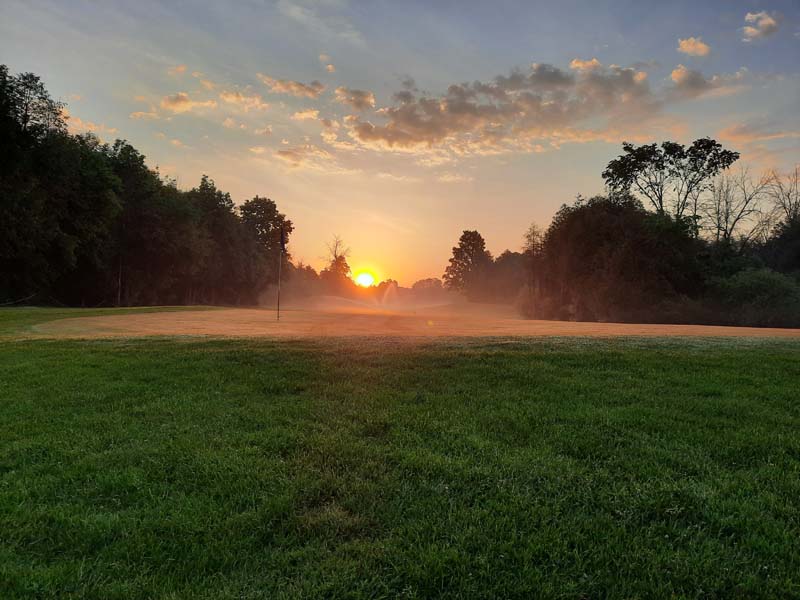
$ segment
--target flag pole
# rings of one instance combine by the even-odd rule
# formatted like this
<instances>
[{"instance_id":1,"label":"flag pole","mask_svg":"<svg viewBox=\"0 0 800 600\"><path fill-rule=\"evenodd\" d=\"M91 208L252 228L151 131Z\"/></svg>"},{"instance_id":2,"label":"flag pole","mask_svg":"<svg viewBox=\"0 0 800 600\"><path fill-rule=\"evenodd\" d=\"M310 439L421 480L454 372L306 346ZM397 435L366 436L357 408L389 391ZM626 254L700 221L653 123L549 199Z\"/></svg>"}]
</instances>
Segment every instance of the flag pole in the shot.
<instances>
[{"instance_id":1,"label":"flag pole","mask_svg":"<svg viewBox=\"0 0 800 600\"><path fill-rule=\"evenodd\" d=\"M286 250L286 241L287 243L285 227L283 223L281 223L279 237L279 259L278 270L277 293L277 321L280 321L280 302L281 280L282 258Z\"/></svg>"},{"instance_id":2,"label":"flag pole","mask_svg":"<svg viewBox=\"0 0 800 600\"><path fill-rule=\"evenodd\" d=\"M279 251L278 279L277 286L277 321L281 320L280 319L280 302L281 280L281 272L282 262L283 250L282 247Z\"/></svg>"}]
</instances>

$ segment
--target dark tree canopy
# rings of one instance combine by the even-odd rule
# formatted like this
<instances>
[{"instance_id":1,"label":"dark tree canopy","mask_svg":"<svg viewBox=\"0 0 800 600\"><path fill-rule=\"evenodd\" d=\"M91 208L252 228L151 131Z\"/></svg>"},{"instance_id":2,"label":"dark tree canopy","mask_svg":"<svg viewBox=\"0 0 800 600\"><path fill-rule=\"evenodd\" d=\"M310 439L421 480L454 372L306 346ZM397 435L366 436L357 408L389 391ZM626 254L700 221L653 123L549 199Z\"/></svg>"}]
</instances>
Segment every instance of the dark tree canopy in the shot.
<instances>
[{"instance_id":1,"label":"dark tree canopy","mask_svg":"<svg viewBox=\"0 0 800 600\"><path fill-rule=\"evenodd\" d=\"M444 284L448 289L462 291L466 293L468 297L475 297L478 292L478 286L482 277L484 277L492 260L490 253L485 248L485 241L478 231L471 231L465 230L460 237L458 246L454 247L452 251L453 254L443 276Z\"/></svg>"},{"instance_id":2,"label":"dark tree canopy","mask_svg":"<svg viewBox=\"0 0 800 600\"><path fill-rule=\"evenodd\" d=\"M713 139L702 138L694 141L688 148L679 143L668 141L660 145L652 144L636 146L627 142L623 143L624 153L610 162L602 175L610 191L616 194L631 192L640 196L650 203L655 211L661 214L670 214L677 219L697 216L695 201L700 193L706 189L712 177L726 169L739 158L739 153L725 149Z\"/></svg>"}]
</instances>

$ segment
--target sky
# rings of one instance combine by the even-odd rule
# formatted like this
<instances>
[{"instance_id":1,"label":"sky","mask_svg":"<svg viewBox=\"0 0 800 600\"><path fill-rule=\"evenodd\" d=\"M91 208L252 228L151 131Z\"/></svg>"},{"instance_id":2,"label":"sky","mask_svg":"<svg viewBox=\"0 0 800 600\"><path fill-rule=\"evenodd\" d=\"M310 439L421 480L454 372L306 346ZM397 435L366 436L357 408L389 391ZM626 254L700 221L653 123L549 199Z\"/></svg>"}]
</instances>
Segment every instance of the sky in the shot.
<instances>
[{"instance_id":1,"label":"sky","mask_svg":"<svg viewBox=\"0 0 800 600\"><path fill-rule=\"evenodd\" d=\"M14 71L40 74L51 94L67 103L72 132L92 131L106 142L123 137L147 156L148 163L188 190L206 173L239 204L256 195L272 198L296 226L289 246L293 257L319 268L324 262L326 241L339 234L351 249L350 266L410 285L419 278L440 276L463 229L479 229L492 253L520 249L524 232L532 222L546 227L561 204L603 192L602 171L625 140L642 144L669 139L685 143L708 135L743 154L740 162L753 170L788 169L800 161L800 3L796 0L691 2L599 1L518 2L293 0L220 2L80 1L1 0L0 5L0 61Z\"/></svg>"}]
</instances>

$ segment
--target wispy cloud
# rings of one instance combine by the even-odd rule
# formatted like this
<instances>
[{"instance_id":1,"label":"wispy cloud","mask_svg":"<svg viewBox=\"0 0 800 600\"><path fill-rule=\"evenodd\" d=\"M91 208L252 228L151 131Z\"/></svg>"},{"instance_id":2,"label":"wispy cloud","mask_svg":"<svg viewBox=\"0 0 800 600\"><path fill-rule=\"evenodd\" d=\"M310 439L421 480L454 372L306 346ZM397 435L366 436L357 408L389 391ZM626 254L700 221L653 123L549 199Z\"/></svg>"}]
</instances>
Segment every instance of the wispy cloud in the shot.
<instances>
[{"instance_id":1,"label":"wispy cloud","mask_svg":"<svg viewBox=\"0 0 800 600\"><path fill-rule=\"evenodd\" d=\"M176 113L190 112L196 109L211 108L216 108L218 103L214 100L200 101L192 100L186 92L179 92L175 94L163 97L160 103L161 108Z\"/></svg>"},{"instance_id":2,"label":"wispy cloud","mask_svg":"<svg viewBox=\"0 0 800 600\"><path fill-rule=\"evenodd\" d=\"M328 2L321 2L290 0L278 0L277 7L281 14L293 22L301 26L317 36L323 38L343 40L362 47L365 43L363 36L345 16L333 12L337 7L336 3Z\"/></svg>"},{"instance_id":3,"label":"wispy cloud","mask_svg":"<svg viewBox=\"0 0 800 600\"><path fill-rule=\"evenodd\" d=\"M258 72L257 76L263 83L269 87L272 93L285 94L300 97L316 98L320 96L326 87L320 82L315 80L307 84L291 80L278 80Z\"/></svg>"},{"instance_id":4,"label":"wispy cloud","mask_svg":"<svg viewBox=\"0 0 800 600\"><path fill-rule=\"evenodd\" d=\"M315 109L305 109L307 110L298 111L294 113L291 117L292 120L302 121L303 120L313 120L317 119L319 115L319 111Z\"/></svg>"},{"instance_id":5,"label":"wispy cloud","mask_svg":"<svg viewBox=\"0 0 800 600\"><path fill-rule=\"evenodd\" d=\"M167 73L171 76L176 76L184 74L188 68L185 64L181 64L168 68Z\"/></svg>"},{"instance_id":6,"label":"wispy cloud","mask_svg":"<svg viewBox=\"0 0 800 600\"><path fill-rule=\"evenodd\" d=\"M262 97L258 94L248 94L237 91L222 91L219 96L221 100L227 104L232 104L246 111L253 110L265 110L269 108L269 104L263 101Z\"/></svg>"}]
</instances>

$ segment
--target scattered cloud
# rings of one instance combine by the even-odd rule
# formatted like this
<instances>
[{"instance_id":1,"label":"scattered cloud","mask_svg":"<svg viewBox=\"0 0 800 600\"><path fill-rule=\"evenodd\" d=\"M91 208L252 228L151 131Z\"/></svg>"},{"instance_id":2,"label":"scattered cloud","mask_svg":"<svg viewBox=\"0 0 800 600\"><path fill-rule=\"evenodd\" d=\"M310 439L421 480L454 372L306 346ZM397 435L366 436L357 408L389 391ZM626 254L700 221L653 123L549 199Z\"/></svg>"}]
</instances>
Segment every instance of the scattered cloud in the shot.
<instances>
[{"instance_id":1,"label":"scattered cloud","mask_svg":"<svg viewBox=\"0 0 800 600\"><path fill-rule=\"evenodd\" d=\"M408 88L395 94L395 105L377 110L378 124L350 114L345 120L350 136L361 145L375 149L420 153L443 148L454 154L495 154L511 151L541 152L543 142L556 147L561 143L599 140L618 141L619 137L633 138L637 133L642 134L644 125L657 123L656 115L664 102L651 91L645 73L629 67L603 66L597 59L585 60L576 59L568 72L548 64L533 63L527 72L517 70L506 76L499 76L488 82L451 84L443 96L433 97ZM585 127L590 120L595 127Z\"/></svg>"},{"instance_id":2,"label":"scattered cloud","mask_svg":"<svg viewBox=\"0 0 800 600\"><path fill-rule=\"evenodd\" d=\"M711 50L710 46L703 42L700 37L691 37L683 39L679 39L679 43L677 50L682 53L693 56L703 57L709 55Z\"/></svg>"},{"instance_id":3,"label":"scattered cloud","mask_svg":"<svg viewBox=\"0 0 800 600\"><path fill-rule=\"evenodd\" d=\"M326 88L321 82L315 80L307 84L291 80L277 80L266 75L259 73L256 75L263 83L269 87L272 93L286 94L298 97L318 98Z\"/></svg>"},{"instance_id":4,"label":"scattered cloud","mask_svg":"<svg viewBox=\"0 0 800 600\"><path fill-rule=\"evenodd\" d=\"M247 94L237 91L222 91L219 96L222 101L228 104L232 104L242 109L246 112L250 110L265 110L269 108L269 104L263 101L262 97L258 94Z\"/></svg>"},{"instance_id":5,"label":"scattered cloud","mask_svg":"<svg viewBox=\"0 0 800 600\"><path fill-rule=\"evenodd\" d=\"M776 33L779 27L779 17L774 13L770 14L765 11L761 11L756 13L747 13L744 19L747 24L742 28L743 42L750 42L757 39L768 37Z\"/></svg>"},{"instance_id":6,"label":"scattered cloud","mask_svg":"<svg viewBox=\"0 0 800 600\"><path fill-rule=\"evenodd\" d=\"M369 91L348 88L343 86L335 88L335 98L337 102L349 105L356 110L364 110L370 108L374 108L375 104L375 97L373 93Z\"/></svg>"},{"instance_id":7,"label":"scattered cloud","mask_svg":"<svg viewBox=\"0 0 800 600\"><path fill-rule=\"evenodd\" d=\"M272 133L272 127L269 125L264 126L266 127L261 128L257 128L253 130L253 133L257 135L264 135L262 136L271 135Z\"/></svg>"},{"instance_id":8,"label":"scattered cloud","mask_svg":"<svg viewBox=\"0 0 800 600\"><path fill-rule=\"evenodd\" d=\"M171 76L175 76L184 74L187 69L187 65L181 64L172 67L168 69L167 73Z\"/></svg>"},{"instance_id":9,"label":"scattered cloud","mask_svg":"<svg viewBox=\"0 0 800 600\"><path fill-rule=\"evenodd\" d=\"M570 63L570 67L571 69L583 72L586 71L591 71L602 68L602 64L600 62L597 58L593 58L590 60L573 59Z\"/></svg>"},{"instance_id":10,"label":"scattered cloud","mask_svg":"<svg viewBox=\"0 0 800 600\"><path fill-rule=\"evenodd\" d=\"M298 111L294 113L291 117L292 120L302 121L303 120L313 120L317 119L319 115L319 111L315 109L305 109L307 110Z\"/></svg>"},{"instance_id":11,"label":"scattered cloud","mask_svg":"<svg viewBox=\"0 0 800 600\"><path fill-rule=\"evenodd\" d=\"M335 66L331 62L331 57L325 53L321 53L318 58L325 68L327 72L332 73L336 72Z\"/></svg>"},{"instance_id":12,"label":"scattered cloud","mask_svg":"<svg viewBox=\"0 0 800 600\"><path fill-rule=\"evenodd\" d=\"M263 154L268 150L263 146L255 146L249 148L249 151L254 154L259 155Z\"/></svg>"},{"instance_id":13,"label":"scattered cloud","mask_svg":"<svg viewBox=\"0 0 800 600\"><path fill-rule=\"evenodd\" d=\"M228 116L222 123L225 128L232 129L239 129L243 130L247 128L247 127L244 123L240 123Z\"/></svg>"},{"instance_id":14,"label":"scattered cloud","mask_svg":"<svg viewBox=\"0 0 800 600\"><path fill-rule=\"evenodd\" d=\"M417 183L423 180L419 179L421 178L405 175L397 175L392 173L386 172L378 172L376 175L377 178L399 183Z\"/></svg>"},{"instance_id":15,"label":"scattered cloud","mask_svg":"<svg viewBox=\"0 0 800 600\"><path fill-rule=\"evenodd\" d=\"M160 104L161 108L176 113L180 113L189 112L198 108L216 108L218 103L214 100L200 101L192 100L186 92L179 92L175 94L163 97Z\"/></svg>"},{"instance_id":16,"label":"scattered cloud","mask_svg":"<svg viewBox=\"0 0 800 600\"><path fill-rule=\"evenodd\" d=\"M68 96L69 100L74 101L80 101L84 98L79 94L77 94L73 93Z\"/></svg>"},{"instance_id":17,"label":"scattered cloud","mask_svg":"<svg viewBox=\"0 0 800 600\"><path fill-rule=\"evenodd\" d=\"M674 98L679 99L693 98L703 96L717 97L731 95L745 90L750 73L744 66L732 74L725 74L717 75L707 78L698 70L690 69L680 63L671 73L670 77L674 85L671 91Z\"/></svg>"},{"instance_id":18,"label":"scattered cloud","mask_svg":"<svg viewBox=\"0 0 800 600\"><path fill-rule=\"evenodd\" d=\"M154 111L137 111L130 113L129 118L137 120L155 120L159 119L158 113Z\"/></svg>"},{"instance_id":19,"label":"scattered cloud","mask_svg":"<svg viewBox=\"0 0 800 600\"><path fill-rule=\"evenodd\" d=\"M327 161L333 158L330 153L318 147L311 144L305 144L282 150L277 150L275 154L277 158L279 158L293 167L298 167L308 163L314 160L323 160Z\"/></svg>"},{"instance_id":20,"label":"scattered cloud","mask_svg":"<svg viewBox=\"0 0 800 600\"><path fill-rule=\"evenodd\" d=\"M93 133L102 139L106 135L112 136L118 132L117 128L111 127L90 121L85 121L75 115L70 114L69 110L65 108L61 110L63 116L67 121L67 127L70 133L76 134L79 133Z\"/></svg>"},{"instance_id":21,"label":"scattered cloud","mask_svg":"<svg viewBox=\"0 0 800 600\"><path fill-rule=\"evenodd\" d=\"M363 36L353 25L350 21L341 15L323 11L338 8L338 2L319 2L315 3L311 0L278 0L277 5L278 9L282 15L312 32L318 37L332 39L336 38L344 40L358 46L362 46L365 44Z\"/></svg>"},{"instance_id":22,"label":"scattered cloud","mask_svg":"<svg viewBox=\"0 0 800 600\"><path fill-rule=\"evenodd\" d=\"M177 139L170 139L170 144L178 148L185 148L187 147L181 140Z\"/></svg>"},{"instance_id":23,"label":"scattered cloud","mask_svg":"<svg viewBox=\"0 0 800 600\"><path fill-rule=\"evenodd\" d=\"M446 172L437 176L437 181L444 183L465 183L473 181L475 179L473 177L451 172Z\"/></svg>"},{"instance_id":24,"label":"scattered cloud","mask_svg":"<svg viewBox=\"0 0 800 600\"><path fill-rule=\"evenodd\" d=\"M734 143L749 144L755 142L761 142L773 140L784 139L800 138L800 131L786 129L772 121L765 119L759 119L748 122L737 123L729 126L719 131L717 135L720 139Z\"/></svg>"}]
</instances>

